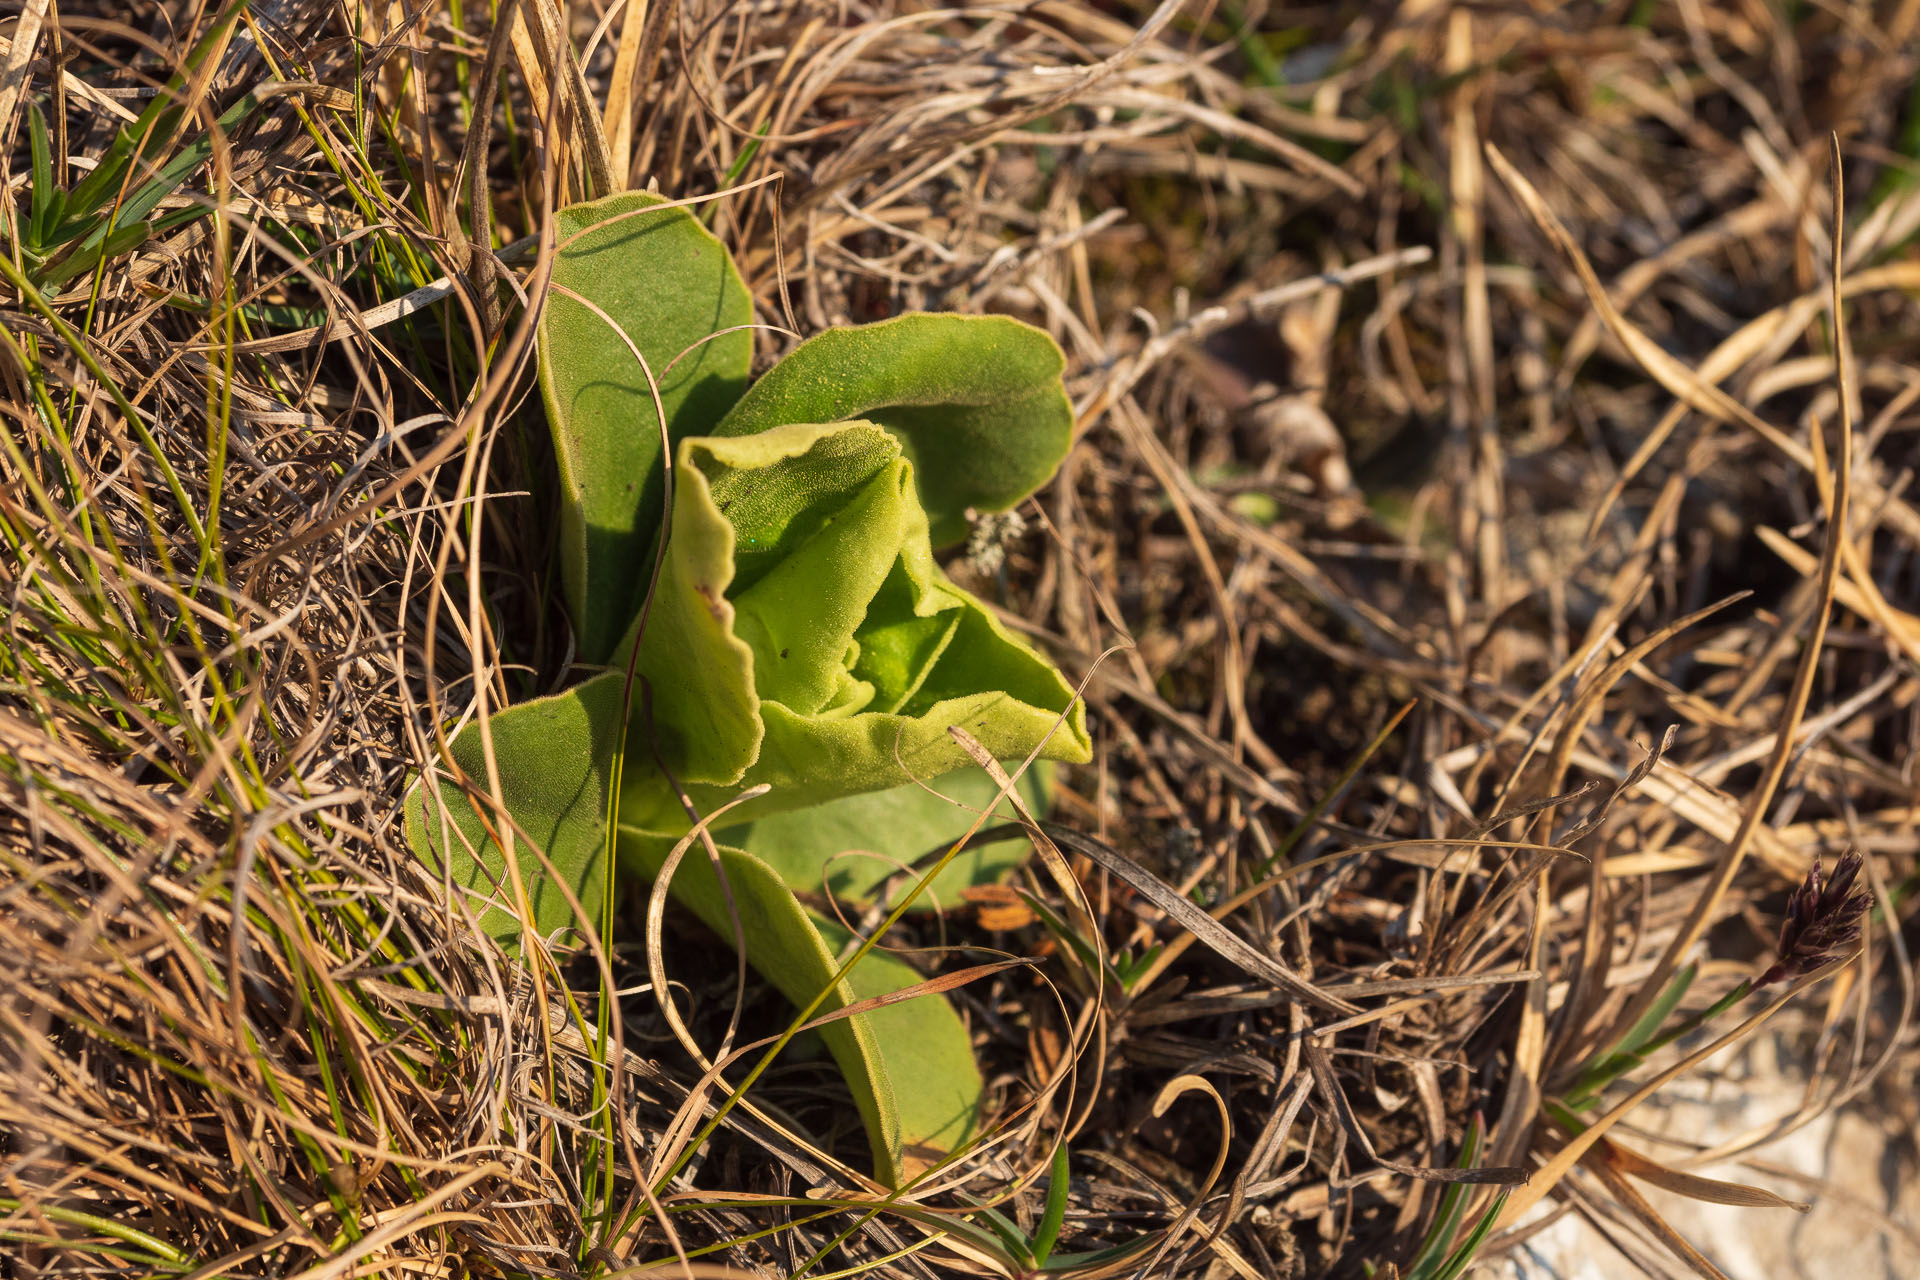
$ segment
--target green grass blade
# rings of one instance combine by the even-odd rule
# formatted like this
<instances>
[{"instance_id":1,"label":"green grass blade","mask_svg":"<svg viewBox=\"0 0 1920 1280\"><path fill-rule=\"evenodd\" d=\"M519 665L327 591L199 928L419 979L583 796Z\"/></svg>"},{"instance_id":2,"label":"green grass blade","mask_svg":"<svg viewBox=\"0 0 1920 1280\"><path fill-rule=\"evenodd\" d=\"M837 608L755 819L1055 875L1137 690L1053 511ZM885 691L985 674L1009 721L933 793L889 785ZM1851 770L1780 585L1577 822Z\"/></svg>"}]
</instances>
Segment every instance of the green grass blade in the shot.
<instances>
[{"instance_id":1,"label":"green grass blade","mask_svg":"<svg viewBox=\"0 0 1920 1280\"><path fill-rule=\"evenodd\" d=\"M29 129L31 156L31 186L27 240L35 250L41 245L55 206L55 194L46 118L36 102L29 102Z\"/></svg>"},{"instance_id":2,"label":"green grass blade","mask_svg":"<svg viewBox=\"0 0 1920 1280\"><path fill-rule=\"evenodd\" d=\"M1442 1252L1453 1235L1463 1212L1469 1191L1469 1184L1455 1182L1446 1186L1436 1218L1407 1272L1409 1280L1425 1280L1442 1257ZM1476 1112L1468 1128L1456 1166L1463 1169L1473 1168L1477 1164L1484 1135L1484 1119Z\"/></svg>"},{"instance_id":3,"label":"green grass blade","mask_svg":"<svg viewBox=\"0 0 1920 1280\"><path fill-rule=\"evenodd\" d=\"M1458 1280L1474 1259L1499 1216L1509 1194L1505 1189L1496 1194L1467 1237L1432 1280Z\"/></svg>"},{"instance_id":4,"label":"green grass blade","mask_svg":"<svg viewBox=\"0 0 1920 1280\"><path fill-rule=\"evenodd\" d=\"M1062 1229L1069 1191L1069 1159L1067 1146L1063 1141L1054 1152L1049 1189L1041 1221L1032 1239L1032 1254L1036 1265L1044 1265L1049 1257Z\"/></svg>"},{"instance_id":5,"label":"green grass blade","mask_svg":"<svg viewBox=\"0 0 1920 1280\"><path fill-rule=\"evenodd\" d=\"M1016 1223L998 1211L990 1208L983 1208L979 1216L1013 1257L1028 1269L1036 1265L1035 1241L1027 1236Z\"/></svg>"},{"instance_id":6,"label":"green grass blade","mask_svg":"<svg viewBox=\"0 0 1920 1280\"><path fill-rule=\"evenodd\" d=\"M1697 974L1698 964L1689 964L1679 971L1659 997L1621 1039L1603 1058L1618 1053L1631 1053L1640 1050L1654 1036L1683 998Z\"/></svg>"},{"instance_id":7,"label":"green grass blade","mask_svg":"<svg viewBox=\"0 0 1920 1280\"><path fill-rule=\"evenodd\" d=\"M248 7L243 3L233 5L226 16L213 23L187 56L182 67L134 121L122 127L93 171L75 187L66 201L71 218L62 231L98 214L123 187L127 169L141 154L164 151L173 142L187 113L179 95L188 87L189 77L224 49L233 28Z\"/></svg>"}]
</instances>

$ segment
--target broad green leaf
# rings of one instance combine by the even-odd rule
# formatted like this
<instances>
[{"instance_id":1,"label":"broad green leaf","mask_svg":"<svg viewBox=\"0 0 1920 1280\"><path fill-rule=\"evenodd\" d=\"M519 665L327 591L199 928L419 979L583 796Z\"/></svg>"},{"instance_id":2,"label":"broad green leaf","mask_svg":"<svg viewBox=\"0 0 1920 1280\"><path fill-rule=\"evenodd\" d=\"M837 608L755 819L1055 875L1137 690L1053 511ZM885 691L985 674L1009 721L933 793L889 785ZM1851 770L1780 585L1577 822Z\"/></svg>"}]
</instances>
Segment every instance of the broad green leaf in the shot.
<instances>
[{"instance_id":1,"label":"broad green leaf","mask_svg":"<svg viewBox=\"0 0 1920 1280\"><path fill-rule=\"evenodd\" d=\"M695 439L682 443L672 539L637 664L652 693L651 718L637 720L620 798L621 820L656 832L685 829L678 798L658 771L644 767L656 753L701 811L711 811L749 785L768 784L773 792L732 812L735 822L938 777L970 763L947 730L960 725L1000 759L1021 759L1044 740L1048 758L1079 761L1090 757L1082 711L1060 674L946 578L932 559L924 514L915 500L912 468L894 437L869 423L784 426L752 437ZM821 883L815 867L802 886Z\"/></svg>"},{"instance_id":2,"label":"broad green leaf","mask_svg":"<svg viewBox=\"0 0 1920 1280\"><path fill-rule=\"evenodd\" d=\"M488 727L500 773L502 798L516 826L515 855L536 929L545 938L570 925L596 933L604 906L607 788L611 760L625 724L622 673L609 673L559 695L527 702L493 714ZM456 888L476 891L481 899L473 905L486 932L510 947L521 933L503 851L487 834L473 802L436 772L417 781L404 803L408 841L419 856L446 869ZM483 789L488 778L482 738L477 726L468 726L451 744L459 766ZM574 915L559 884L549 877L527 840L546 853L562 881L573 890L588 914L584 921Z\"/></svg>"},{"instance_id":3,"label":"broad green leaf","mask_svg":"<svg viewBox=\"0 0 1920 1280\"><path fill-rule=\"evenodd\" d=\"M633 621L645 592L664 492L661 409L672 441L710 431L745 388L751 360L751 322L752 301L724 246L684 208L649 209L660 197L634 191L562 210L554 216L558 250L539 334L539 378L553 436L562 489L561 583L586 661L614 661L615 643ZM648 380L626 339L638 349L660 390L658 410Z\"/></svg>"},{"instance_id":4,"label":"broad green leaf","mask_svg":"<svg viewBox=\"0 0 1920 1280\"><path fill-rule=\"evenodd\" d=\"M965 1028L944 998L930 994L828 1025L820 1030L851 1088L870 1139L877 1175L895 1185L969 1137L979 1109L981 1085ZM600 778L564 768L516 770L508 802L528 836L545 840L550 856L593 918L577 923L563 896L522 842L517 856L540 931L545 935L572 924L593 928L604 905L603 831L586 817L605 796ZM747 852L721 845L722 861L740 913L749 963L796 1005L803 1005L828 984L849 934L838 924L807 911L773 870ZM585 698L554 698L503 712L491 724L501 761L545 755L559 766L569 760L560 748L602 746L618 701L619 686L603 679ZM417 849L464 848L460 835L476 841L482 858L452 858L457 882L484 891L503 880L504 857L462 818L450 795L446 831L417 791L407 806L409 837ZM670 887L674 898L723 938L732 939L732 928L711 865L699 851L683 860ZM822 1011L915 985L923 979L905 962L877 949L860 962ZM677 838L623 826L619 846L621 868L652 878ZM519 925L510 912L498 909L483 916L482 925L505 942L517 937Z\"/></svg>"},{"instance_id":5,"label":"broad green leaf","mask_svg":"<svg viewBox=\"0 0 1920 1280\"><path fill-rule=\"evenodd\" d=\"M826 1025L820 1031L847 1080L869 1136L877 1177L896 1186L935 1162L971 1135L979 1113L982 1084L965 1027L945 998L931 993ZM749 962L795 1005L803 1006L828 985L852 936L837 923L806 911L770 867L742 850L720 846L720 859L739 914ZM906 989L924 980L907 962L877 948L862 959L820 1010L825 1013L861 1000ZM732 926L718 879L709 860L697 851L682 860L671 885L672 896L723 938L732 938ZM651 878L659 870L675 839L622 828L620 859Z\"/></svg>"},{"instance_id":6,"label":"broad green leaf","mask_svg":"<svg viewBox=\"0 0 1920 1280\"><path fill-rule=\"evenodd\" d=\"M1006 317L912 314L870 325L825 331L799 346L765 375L734 405L714 433L725 436L752 435L776 426L861 419L879 423L898 437L915 469L935 545L948 545L966 536L966 510L1003 510L1024 498L1051 476L1071 446L1073 415L1061 381L1065 357L1045 332Z\"/></svg>"},{"instance_id":7,"label":"broad green leaf","mask_svg":"<svg viewBox=\"0 0 1920 1280\"><path fill-rule=\"evenodd\" d=\"M816 806L771 815L729 832L730 841L763 860L797 891L829 892L840 899L864 903L890 878L922 856L942 853L972 826L977 812L993 801L999 788L983 771L971 768L948 774L927 786L911 783L890 790L858 794ZM933 881L915 908L951 910L962 904L965 888L998 880L1028 857L1032 847L1024 835L985 844L973 840ZM1041 760L1019 778L1018 789L1031 811L1042 816L1048 807L1050 764ZM985 825L1013 822L1018 817L1011 800L1004 800Z\"/></svg>"}]
</instances>

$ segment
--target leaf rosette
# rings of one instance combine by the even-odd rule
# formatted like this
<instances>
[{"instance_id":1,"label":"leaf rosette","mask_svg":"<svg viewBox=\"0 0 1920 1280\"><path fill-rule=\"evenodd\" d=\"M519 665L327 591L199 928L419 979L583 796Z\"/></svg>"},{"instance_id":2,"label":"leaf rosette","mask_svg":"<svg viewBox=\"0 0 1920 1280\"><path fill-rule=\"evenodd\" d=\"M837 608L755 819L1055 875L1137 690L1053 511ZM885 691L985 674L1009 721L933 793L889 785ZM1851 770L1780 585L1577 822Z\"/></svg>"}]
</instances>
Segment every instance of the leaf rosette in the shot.
<instances>
[{"instance_id":1,"label":"leaf rosette","mask_svg":"<svg viewBox=\"0 0 1920 1280\"><path fill-rule=\"evenodd\" d=\"M651 879L694 813L714 814L751 787L767 790L718 816L724 891L707 857L686 858L670 883L673 896L725 939L737 910L750 961L797 1004L828 990L827 1010L923 981L901 958L875 950L834 985L845 929L805 905L795 893L860 898L965 831L996 790L970 763L949 731L960 727L998 758L1085 761L1091 754L1082 708L1060 673L940 570L933 547L965 533L964 510L1009 507L1053 473L1071 438L1058 349L1042 332L996 317L916 316L823 335L801 346L749 389L745 334L715 327L751 313L726 252L687 213L632 195L561 212L554 298L542 323L540 375L563 482L561 578L584 650L606 669L566 692L507 708L453 736L448 770L425 776L406 805L409 840L479 902L482 925L502 940L598 926L612 882L605 856ZM982 1090L965 1029L944 999L922 996L828 1024L822 1033L855 1090L881 1178L894 1183L969 1135ZM930 903L1007 869L1025 850L967 849L930 886Z\"/></svg>"}]
</instances>

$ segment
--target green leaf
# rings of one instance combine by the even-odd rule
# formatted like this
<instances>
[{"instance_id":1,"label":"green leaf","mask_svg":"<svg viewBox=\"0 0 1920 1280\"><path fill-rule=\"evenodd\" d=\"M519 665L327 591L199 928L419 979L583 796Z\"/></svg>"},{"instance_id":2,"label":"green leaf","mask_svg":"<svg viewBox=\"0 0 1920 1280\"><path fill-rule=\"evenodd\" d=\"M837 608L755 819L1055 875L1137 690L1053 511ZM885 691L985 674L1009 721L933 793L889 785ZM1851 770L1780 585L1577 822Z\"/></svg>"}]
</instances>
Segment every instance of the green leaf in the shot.
<instances>
[{"instance_id":1,"label":"green leaf","mask_svg":"<svg viewBox=\"0 0 1920 1280\"><path fill-rule=\"evenodd\" d=\"M1435 1221L1429 1229L1418 1253L1405 1272L1407 1280L1457 1280L1480 1250L1506 1202L1510 1189L1499 1189L1458 1246L1450 1253L1442 1253L1455 1233L1473 1189L1473 1183L1453 1182L1446 1185ZM1463 1169L1479 1167L1485 1135L1484 1120L1477 1112L1468 1125L1456 1167Z\"/></svg>"},{"instance_id":2,"label":"green leaf","mask_svg":"<svg viewBox=\"0 0 1920 1280\"><path fill-rule=\"evenodd\" d=\"M611 760L625 727L622 673L609 673L559 695L521 704L491 715L488 729L499 766L502 797L516 827L515 858L528 899L528 917L543 938L571 925L590 935L597 932L604 908L607 788ZM483 827L478 813L491 810L482 800L480 810L436 770L418 780L405 801L407 840L418 855L443 869L457 889L474 891L479 901L470 902L484 931L510 947L521 933L504 852ZM453 739L452 754L461 768L484 790L488 776L481 732L472 725ZM560 886L564 882L581 901L587 917L576 918ZM528 840L548 855L558 879L548 876Z\"/></svg>"},{"instance_id":3,"label":"green leaf","mask_svg":"<svg viewBox=\"0 0 1920 1280\"><path fill-rule=\"evenodd\" d=\"M1470 1191L1469 1183L1456 1182L1446 1184L1435 1219L1428 1231L1420 1249L1408 1267L1408 1280L1429 1280L1443 1264L1443 1252L1455 1233ZM1477 1111L1468 1125L1456 1165L1460 1169L1472 1169L1477 1165L1484 1136L1484 1120Z\"/></svg>"},{"instance_id":4,"label":"green leaf","mask_svg":"<svg viewBox=\"0 0 1920 1280\"><path fill-rule=\"evenodd\" d=\"M1620 1042L1601 1055L1602 1059L1619 1054L1636 1053L1645 1047L1659 1031L1689 989L1698 972L1698 965L1690 963L1679 970L1667 986L1635 1024L1625 1033Z\"/></svg>"},{"instance_id":5,"label":"green leaf","mask_svg":"<svg viewBox=\"0 0 1920 1280\"><path fill-rule=\"evenodd\" d=\"M1037 1264L1033 1254L1032 1241L1014 1220L994 1208L982 1207L976 1215L998 1240L1002 1250L1016 1261L1020 1272L1032 1271Z\"/></svg>"},{"instance_id":6,"label":"green leaf","mask_svg":"<svg viewBox=\"0 0 1920 1280\"><path fill-rule=\"evenodd\" d=\"M69 192L65 212L72 219L49 237L49 244L60 243L91 228L93 219L121 192L128 165L168 150L187 118L183 96L193 78L224 53L234 27L247 9L245 4L233 4L224 16L217 19L189 52L180 69L134 120L122 126L92 171ZM248 110L258 110L258 104L250 95L242 101L251 105ZM220 118L224 128L232 109Z\"/></svg>"},{"instance_id":7,"label":"green leaf","mask_svg":"<svg viewBox=\"0 0 1920 1280\"><path fill-rule=\"evenodd\" d=\"M1033 1237L1032 1252L1036 1265L1044 1265L1051 1253L1063 1225L1069 1190L1069 1157L1067 1145L1063 1142L1054 1150L1048 1192L1041 1220Z\"/></svg>"},{"instance_id":8,"label":"green leaf","mask_svg":"<svg viewBox=\"0 0 1920 1280\"><path fill-rule=\"evenodd\" d=\"M983 1085L973 1059L969 1035L948 1001L931 993L822 1026L821 1033L846 1078L869 1135L877 1177L896 1187L937 1161L972 1134L978 1116ZM770 867L742 850L720 846L720 860L737 906L749 962L794 1004L803 1007L830 982L851 935L839 925L805 910ZM861 959L820 1011L829 1012L861 1000L906 989L924 980L906 961L877 948ZM734 934L723 894L710 861L696 849L677 868L671 894L724 940ZM675 839L622 828L620 860L649 877L657 873Z\"/></svg>"},{"instance_id":9,"label":"green leaf","mask_svg":"<svg viewBox=\"0 0 1920 1280\"><path fill-rule=\"evenodd\" d=\"M995 799L999 788L985 772L972 768L948 774L929 787L911 783L888 790L853 795L812 807L771 815L729 832L729 840L767 862L795 891L830 892L835 898L865 904L887 880L924 855L942 853L972 826L977 812ZM997 881L1028 857L1032 844L1022 835L983 844L974 839L933 881L915 908L951 910L961 904L966 887ZM1051 765L1040 760L1018 779L1019 792L1037 817L1048 809ZM1012 822L1018 817L1011 800L1005 800L984 825Z\"/></svg>"},{"instance_id":10,"label":"green leaf","mask_svg":"<svg viewBox=\"0 0 1920 1280\"><path fill-rule=\"evenodd\" d=\"M592 662L616 660L616 642L634 620L646 588L664 493L661 410L670 440L709 432L745 389L751 358L751 333L739 327L752 321L752 301L724 246L684 208L647 210L661 198L633 191L563 210L554 216L559 248L539 332L540 381L556 449L562 491L561 580L583 658ZM658 409L647 378L626 339L638 349L660 390Z\"/></svg>"},{"instance_id":11,"label":"green leaf","mask_svg":"<svg viewBox=\"0 0 1920 1280\"><path fill-rule=\"evenodd\" d=\"M747 170L765 139L771 127L771 120L763 117L730 166L719 186L724 189L733 187ZM702 224L710 227L714 217L722 206L718 201L707 203L699 216Z\"/></svg>"},{"instance_id":12,"label":"green leaf","mask_svg":"<svg viewBox=\"0 0 1920 1280\"><path fill-rule=\"evenodd\" d=\"M37 251L44 243L44 238L50 223L58 218L58 193L54 186L46 120L37 102L29 100L29 134L31 161L31 181L27 241Z\"/></svg>"},{"instance_id":13,"label":"green leaf","mask_svg":"<svg viewBox=\"0 0 1920 1280\"><path fill-rule=\"evenodd\" d=\"M77 276L93 269L101 261L129 252L145 242L152 232L152 225L144 220L117 227L111 234L99 238L93 237L43 273L42 282L49 287L56 287Z\"/></svg>"},{"instance_id":14,"label":"green leaf","mask_svg":"<svg viewBox=\"0 0 1920 1280\"><path fill-rule=\"evenodd\" d=\"M751 435L779 425L863 419L881 424L898 437L915 470L935 545L949 545L967 535L966 510L1006 510L1050 478L1072 444L1073 413L1061 380L1065 357L1045 332L1006 317L912 314L870 325L825 331L798 347L758 381L728 413L715 432L725 436Z\"/></svg>"},{"instance_id":15,"label":"green leaf","mask_svg":"<svg viewBox=\"0 0 1920 1280\"><path fill-rule=\"evenodd\" d=\"M1083 712L1061 675L948 580L932 560L925 517L914 498L913 470L894 438L870 423L783 426L751 437L683 441L672 540L637 665L653 696L630 756L620 799L622 820L655 831L681 830L687 825L675 793L658 771L640 767L655 752L702 811L712 811L745 787L765 783L773 792L732 812L734 822L942 776L970 762L947 730L961 725L999 759L1021 759L1045 740L1049 758L1079 761L1090 757ZM817 866L801 882L810 889L821 882Z\"/></svg>"},{"instance_id":16,"label":"green leaf","mask_svg":"<svg viewBox=\"0 0 1920 1280\"><path fill-rule=\"evenodd\" d=\"M965 1029L943 997L920 997L821 1027L821 1033L850 1086L869 1136L877 1176L896 1185L970 1136L979 1111L981 1084ZM604 906L604 830L589 816L604 793L600 777L566 766L597 748L606 750L620 688L603 678L585 698L550 698L499 714L491 724L495 748L504 768L542 754L560 769L515 769L509 804L528 835L540 841L591 917L583 927L593 929ZM722 862L740 914L749 963L796 1005L803 1005L828 984L849 934L839 925L805 910L777 874L749 853L721 845ZM454 831L476 843L478 858L453 855L450 865L457 883L483 891L504 883L504 856L450 805L445 830L418 789L407 804L408 836L417 850L464 849ZM673 898L726 940L734 935L711 863L698 850L682 862L670 887ZM915 985L922 977L896 956L877 950L862 959L822 1011ZM564 896L522 844L517 855L539 929L545 935L576 922ZM621 868L652 878L677 838L623 826L619 843ZM482 926L505 943L517 937L519 924L509 911L495 910L482 917ZM554 744L588 747L572 758Z\"/></svg>"},{"instance_id":17,"label":"green leaf","mask_svg":"<svg viewBox=\"0 0 1920 1280\"><path fill-rule=\"evenodd\" d=\"M53 287L93 269L101 262L131 251L158 230L170 229L207 215L208 209L196 204L149 221L147 216L184 184L189 176L211 156L214 145L212 135L199 137L162 163L151 178L106 213L84 211L52 230L47 237L49 247L73 244L43 277ZM248 116L259 110L259 101L250 94L234 104L218 118L216 130L223 135L232 132ZM79 205L77 188L74 199L62 208Z\"/></svg>"},{"instance_id":18,"label":"green leaf","mask_svg":"<svg viewBox=\"0 0 1920 1280\"><path fill-rule=\"evenodd\" d=\"M1510 1189L1502 1188L1494 1196L1464 1240L1435 1274L1433 1280L1458 1280L1480 1251L1505 1205Z\"/></svg>"},{"instance_id":19,"label":"green leaf","mask_svg":"<svg viewBox=\"0 0 1920 1280\"><path fill-rule=\"evenodd\" d=\"M1102 962L1099 950L1089 941L1078 934L1063 917L1042 899L1022 889L1015 890L1057 943L1071 951L1087 971L1100 973L1104 981L1111 981L1118 989L1127 990L1126 984L1120 972L1111 962Z\"/></svg>"},{"instance_id":20,"label":"green leaf","mask_svg":"<svg viewBox=\"0 0 1920 1280\"><path fill-rule=\"evenodd\" d=\"M716 808L744 787L766 782L776 791L737 812L737 820L937 776L967 762L945 730L961 723L1005 759L1022 756L1049 734L1072 692L1040 657L999 628L978 604L948 584L931 561L907 466L890 437L867 423L785 428L747 439L683 442L673 533L638 659L640 698L620 802L621 820L651 830L683 830L687 820L655 757L705 811ZM923 619L966 641L922 650L920 667L861 661L871 619L884 630L893 616L868 607L886 599L882 587L906 591ZM1084 729L1076 712L1054 739L1052 755L1085 759Z\"/></svg>"},{"instance_id":21,"label":"green leaf","mask_svg":"<svg viewBox=\"0 0 1920 1280\"><path fill-rule=\"evenodd\" d=\"M1567 1102L1574 1107L1585 1107L1610 1083L1645 1060L1649 1046L1692 985L1698 971L1698 964L1688 964L1677 971L1667 986L1636 1022L1612 1046L1594 1055L1567 1092Z\"/></svg>"},{"instance_id":22,"label":"green leaf","mask_svg":"<svg viewBox=\"0 0 1920 1280\"><path fill-rule=\"evenodd\" d=\"M1164 944L1157 944L1144 948L1137 956L1130 949L1113 960L1112 967L1122 989L1131 994L1135 992L1136 986L1142 976L1164 951Z\"/></svg>"}]
</instances>

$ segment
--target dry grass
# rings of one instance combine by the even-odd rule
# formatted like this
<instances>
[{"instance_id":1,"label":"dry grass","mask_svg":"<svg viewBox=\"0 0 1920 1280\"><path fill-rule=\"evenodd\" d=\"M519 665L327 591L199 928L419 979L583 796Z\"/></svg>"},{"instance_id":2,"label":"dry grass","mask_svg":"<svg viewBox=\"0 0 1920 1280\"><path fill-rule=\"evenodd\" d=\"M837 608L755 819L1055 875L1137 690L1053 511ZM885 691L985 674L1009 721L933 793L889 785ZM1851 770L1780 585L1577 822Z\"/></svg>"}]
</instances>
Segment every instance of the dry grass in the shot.
<instances>
[{"instance_id":1,"label":"dry grass","mask_svg":"<svg viewBox=\"0 0 1920 1280\"><path fill-rule=\"evenodd\" d=\"M1099 757L1067 780L1057 835L1130 979L1123 989L1018 969L959 992L1008 1117L1007 1141L960 1162L922 1209L993 1199L1030 1227L1056 1140L1072 1152L1063 1249L1152 1239L1156 1274L1271 1276L1438 1273L1421 1243L1540 1198L1592 1220L1649 1274L1713 1274L1640 1198L1635 1181L1711 1195L1675 1169L1742 1155L1843 1105L1911 1113L1916 733L1920 520L1906 496L1920 414L1916 6L1204 7L577 6L564 22L550 0L414 5L265 0L162 95L187 107L175 137L153 136L121 197L189 154L157 216L201 214L57 285L11 249L4 308L0 706L0 1244L17 1275L603 1274L663 1259L760 1275L975 1272L920 1214L834 1172L859 1145L822 1063L785 1064L755 1090L818 1142L799 1146L737 1114L655 1205L635 1178L695 1080L627 951L539 974L512 969L404 847L397 796L484 687L493 706L556 687L572 658L550 571L551 466L529 392L527 287L537 287L545 211L625 181L704 197L771 324L815 329L920 308L1010 311L1050 327L1068 351L1084 436L999 568L954 567L1090 682ZM1865 854L1865 956L1788 1002L1771 989L1636 1067L1630 1085L1666 1077L1775 1010L1805 1050L1806 1105L1735 1145L1638 1157L1626 1084L1581 1118L1556 1108L1688 961L1703 961L1676 1019L1766 970L1788 897L1817 856ZM31 98L54 120L46 164L70 190L231 8L25 3L0 64L11 245L34 185ZM732 958L689 934L678 970L697 1032L726 1025ZM944 922L953 940L1057 956L1042 927L967 911ZM1836 273L1828 135L1840 137L1845 230ZM1035 1086L1078 1051L1077 1092L1035 1099ZM1479 1173L1453 1180L1477 1112L1487 1120ZM1212 1093L1153 1106L1187 1076Z\"/></svg>"}]
</instances>

